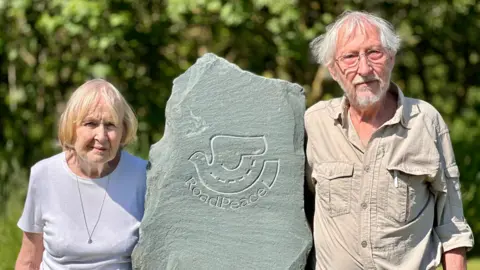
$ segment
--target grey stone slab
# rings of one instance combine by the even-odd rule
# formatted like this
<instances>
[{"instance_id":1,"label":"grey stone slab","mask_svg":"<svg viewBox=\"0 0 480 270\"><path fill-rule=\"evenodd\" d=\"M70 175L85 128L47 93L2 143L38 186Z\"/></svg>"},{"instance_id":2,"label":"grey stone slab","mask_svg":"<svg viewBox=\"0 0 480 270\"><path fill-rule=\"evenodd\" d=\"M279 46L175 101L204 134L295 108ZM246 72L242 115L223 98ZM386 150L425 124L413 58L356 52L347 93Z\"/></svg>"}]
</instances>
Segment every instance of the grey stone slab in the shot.
<instances>
[{"instance_id":1,"label":"grey stone slab","mask_svg":"<svg viewBox=\"0 0 480 270\"><path fill-rule=\"evenodd\" d=\"M150 152L150 167L147 173L148 183L145 215L140 228L140 240L132 255L134 269L304 269L307 256L312 244L311 236L303 209L304 152L303 148L304 136L303 115L305 108L305 99L303 90L299 85L280 80L264 78L242 70L238 67L212 54L206 54L183 74L174 80L174 86L166 108L166 125L163 138L152 146Z\"/></svg>"}]
</instances>

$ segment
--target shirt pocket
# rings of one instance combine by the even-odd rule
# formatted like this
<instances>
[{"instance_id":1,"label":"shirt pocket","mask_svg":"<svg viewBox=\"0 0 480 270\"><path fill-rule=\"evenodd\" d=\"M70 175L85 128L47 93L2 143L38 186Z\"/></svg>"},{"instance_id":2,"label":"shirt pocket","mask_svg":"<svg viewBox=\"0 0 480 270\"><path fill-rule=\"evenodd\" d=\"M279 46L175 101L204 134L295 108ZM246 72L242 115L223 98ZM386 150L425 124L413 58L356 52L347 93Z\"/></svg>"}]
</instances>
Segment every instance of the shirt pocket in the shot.
<instances>
[{"instance_id":1,"label":"shirt pocket","mask_svg":"<svg viewBox=\"0 0 480 270\"><path fill-rule=\"evenodd\" d=\"M423 168L419 168L411 167L407 168L403 167L402 168L390 166L387 166L387 191L385 201L385 216L386 218L399 224L405 224L417 215L418 209L412 209L417 204L426 204L427 202L420 201L419 199L429 199L428 190L423 182L431 174ZM421 196L418 199L417 196Z\"/></svg>"},{"instance_id":2,"label":"shirt pocket","mask_svg":"<svg viewBox=\"0 0 480 270\"><path fill-rule=\"evenodd\" d=\"M317 183L316 187L317 196L319 196L322 205L332 218L334 217L350 213L351 202L352 180L354 169L353 164L341 162L329 162L327 163L321 163L314 167L314 176Z\"/></svg>"},{"instance_id":3,"label":"shirt pocket","mask_svg":"<svg viewBox=\"0 0 480 270\"><path fill-rule=\"evenodd\" d=\"M444 169L443 168L441 176L436 178L436 180L432 182L431 189L432 187L432 193L436 194L441 193L447 193L448 203L457 207L462 207L461 192L460 183L459 179L460 175L458 167L454 165Z\"/></svg>"}]
</instances>

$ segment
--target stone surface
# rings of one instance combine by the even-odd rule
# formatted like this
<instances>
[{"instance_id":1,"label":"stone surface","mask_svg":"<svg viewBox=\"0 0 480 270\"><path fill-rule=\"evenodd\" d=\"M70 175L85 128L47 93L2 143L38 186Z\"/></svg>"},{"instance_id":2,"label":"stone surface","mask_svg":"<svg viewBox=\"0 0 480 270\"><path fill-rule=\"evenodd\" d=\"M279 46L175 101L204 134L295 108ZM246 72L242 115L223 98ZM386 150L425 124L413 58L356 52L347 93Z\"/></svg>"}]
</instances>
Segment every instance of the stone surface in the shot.
<instances>
[{"instance_id":1,"label":"stone surface","mask_svg":"<svg viewBox=\"0 0 480 270\"><path fill-rule=\"evenodd\" d=\"M312 241L303 209L304 152L303 147L304 140L303 115L305 108L304 90L298 85L275 79L267 79L242 70L229 62L212 54L206 54L182 75L175 79L172 93L166 108L166 126L163 138L150 148L150 167L147 173L148 182L146 210L140 230L140 240L132 255L134 269L304 269Z\"/></svg>"}]
</instances>

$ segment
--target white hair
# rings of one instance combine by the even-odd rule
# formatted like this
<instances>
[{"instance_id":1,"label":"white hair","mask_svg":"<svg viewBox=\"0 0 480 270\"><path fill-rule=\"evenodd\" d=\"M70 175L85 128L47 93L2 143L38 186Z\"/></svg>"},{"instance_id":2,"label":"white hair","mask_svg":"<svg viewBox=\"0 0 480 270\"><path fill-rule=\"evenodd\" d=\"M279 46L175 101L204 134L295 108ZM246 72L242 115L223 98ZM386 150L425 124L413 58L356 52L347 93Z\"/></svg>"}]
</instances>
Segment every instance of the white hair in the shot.
<instances>
[{"instance_id":1,"label":"white hair","mask_svg":"<svg viewBox=\"0 0 480 270\"><path fill-rule=\"evenodd\" d=\"M379 32L382 46L393 55L396 54L400 46L401 39L395 32L393 25L387 21L381 18L369 13L361 11L344 11L336 20L336 21L326 27L326 33L319 36L310 43L310 51L315 61L320 64L329 65L334 58L339 30L345 25L345 36L349 37L358 26L364 30L367 24L375 26Z\"/></svg>"}]
</instances>

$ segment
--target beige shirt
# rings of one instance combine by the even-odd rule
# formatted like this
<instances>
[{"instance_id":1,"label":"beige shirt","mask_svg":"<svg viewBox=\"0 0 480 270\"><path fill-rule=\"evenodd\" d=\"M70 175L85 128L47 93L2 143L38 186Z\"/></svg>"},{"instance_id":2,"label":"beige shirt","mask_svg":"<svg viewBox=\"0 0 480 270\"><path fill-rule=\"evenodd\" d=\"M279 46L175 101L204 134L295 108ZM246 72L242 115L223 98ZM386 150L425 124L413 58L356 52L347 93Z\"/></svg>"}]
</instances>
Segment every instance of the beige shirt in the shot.
<instances>
[{"instance_id":1,"label":"beige shirt","mask_svg":"<svg viewBox=\"0 0 480 270\"><path fill-rule=\"evenodd\" d=\"M363 146L348 117L346 98L339 98L319 102L308 109L305 115L305 126L308 138L307 147L307 181L311 190L315 193L314 237L316 253L316 269L433 269L440 264L441 252L456 248L473 246L473 233L464 218L460 191L459 174L452 147L448 128L441 116L431 105L423 101L405 97L397 85L391 84L390 91L398 96L398 106L394 116L373 134L367 146Z\"/></svg>"}]
</instances>

